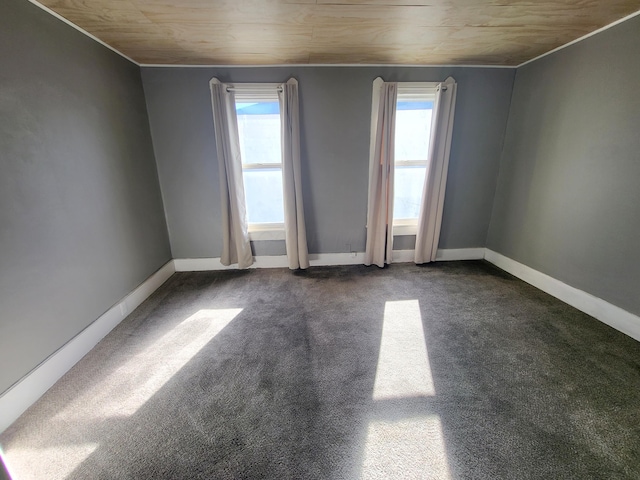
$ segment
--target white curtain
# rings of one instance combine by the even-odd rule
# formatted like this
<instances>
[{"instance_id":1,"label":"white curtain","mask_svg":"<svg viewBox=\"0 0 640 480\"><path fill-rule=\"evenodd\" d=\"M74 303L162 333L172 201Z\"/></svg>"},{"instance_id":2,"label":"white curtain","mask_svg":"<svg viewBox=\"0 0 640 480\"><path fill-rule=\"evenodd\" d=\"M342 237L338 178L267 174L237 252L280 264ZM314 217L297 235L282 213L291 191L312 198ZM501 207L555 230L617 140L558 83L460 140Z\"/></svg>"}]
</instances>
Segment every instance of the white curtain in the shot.
<instances>
[{"instance_id":1,"label":"white curtain","mask_svg":"<svg viewBox=\"0 0 640 480\"><path fill-rule=\"evenodd\" d=\"M215 136L219 169L221 200L223 240L223 250L221 258L221 263L226 266L237 263L239 268L248 268L253 262L248 231L239 139L235 106L235 98L232 91L228 91L226 85L213 78L210 83Z\"/></svg>"},{"instance_id":2,"label":"white curtain","mask_svg":"<svg viewBox=\"0 0 640 480\"><path fill-rule=\"evenodd\" d=\"M440 233L451 142L457 86L453 78L449 77L446 81L438 85L432 118L430 148L419 216L414 259L417 264L435 261Z\"/></svg>"},{"instance_id":3,"label":"white curtain","mask_svg":"<svg viewBox=\"0 0 640 480\"><path fill-rule=\"evenodd\" d=\"M374 81L372 108L372 134L370 146L370 162L366 244L364 260L365 265L374 264L381 267L392 262L393 234L393 198L395 131L396 103L397 99L397 82L384 82L380 77Z\"/></svg>"},{"instance_id":4,"label":"white curtain","mask_svg":"<svg viewBox=\"0 0 640 480\"><path fill-rule=\"evenodd\" d=\"M282 167L283 181L284 207L285 239L286 249L290 269L308 268L309 264L301 184L299 111L298 90L298 83L296 79L292 79L281 85L279 97L281 123Z\"/></svg>"}]
</instances>

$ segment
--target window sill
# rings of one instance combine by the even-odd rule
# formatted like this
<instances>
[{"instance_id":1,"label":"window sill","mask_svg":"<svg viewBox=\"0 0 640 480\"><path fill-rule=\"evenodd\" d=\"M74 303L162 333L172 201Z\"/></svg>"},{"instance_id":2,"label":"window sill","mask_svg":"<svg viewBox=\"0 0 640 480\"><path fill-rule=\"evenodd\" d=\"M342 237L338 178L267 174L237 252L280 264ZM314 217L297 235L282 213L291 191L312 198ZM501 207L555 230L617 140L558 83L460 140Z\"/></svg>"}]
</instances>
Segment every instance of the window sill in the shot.
<instances>
[{"instance_id":1,"label":"window sill","mask_svg":"<svg viewBox=\"0 0 640 480\"><path fill-rule=\"evenodd\" d=\"M402 236L417 235L417 224L401 224L399 225L393 225L393 236Z\"/></svg>"},{"instance_id":2,"label":"window sill","mask_svg":"<svg viewBox=\"0 0 640 480\"><path fill-rule=\"evenodd\" d=\"M284 225L280 224L264 224L260 225L249 225L249 237L250 241L258 241L281 240L285 240L285 234Z\"/></svg>"}]
</instances>

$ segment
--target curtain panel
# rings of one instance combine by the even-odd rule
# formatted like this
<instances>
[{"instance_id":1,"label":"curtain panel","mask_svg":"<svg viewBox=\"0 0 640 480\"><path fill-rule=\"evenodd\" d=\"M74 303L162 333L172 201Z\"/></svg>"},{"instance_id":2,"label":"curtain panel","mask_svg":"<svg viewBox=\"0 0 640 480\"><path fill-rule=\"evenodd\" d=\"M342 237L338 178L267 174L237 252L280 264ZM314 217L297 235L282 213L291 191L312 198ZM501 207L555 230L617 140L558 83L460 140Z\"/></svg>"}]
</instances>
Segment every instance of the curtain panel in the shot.
<instances>
[{"instance_id":1,"label":"curtain panel","mask_svg":"<svg viewBox=\"0 0 640 480\"><path fill-rule=\"evenodd\" d=\"M431 129L431 136L427 168L423 190L417 229L414 259L415 263L420 264L435 261L437 252L442 220L443 208L452 135L457 87L455 80L451 76L437 86Z\"/></svg>"},{"instance_id":2,"label":"curtain panel","mask_svg":"<svg viewBox=\"0 0 640 480\"><path fill-rule=\"evenodd\" d=\"M228 91L227 86L214 77L210 82L214 128L219 171L221 199L223 246L221 263L226 266L237 263L240 269L248 268L253 262L248 230L239 139L235 105L235 99L233 91Z\"/></svg>"},{"instance_id":3,"label":"curtain panel","mask_svg":"<svg viewBox=\"0 0 640 480\"><path fill-rule=\"evenodd\" d=\"M280 106L283 186L285 235L286 252L290 269L305 269L309 267L309 263L302 193L302 189L300 153L300 124L298 90L298 81L292 78L282 85L278 93Z\"/></svg>"},{"instance_id":4,"label":"curtain panel","mask_svg":"<svg viewBox=\"0 0 640 480\"><path fill-rule=\"evenodd\" d=\"M384 82L381 78L377 78L374 82L372 108L372 135L370 145L370 162L366 243L364 259L364 265L374 264L381 267L392 262L393 235L393 206L395 127L397 92L397 82Z\"/></svg>"}]
</instances>

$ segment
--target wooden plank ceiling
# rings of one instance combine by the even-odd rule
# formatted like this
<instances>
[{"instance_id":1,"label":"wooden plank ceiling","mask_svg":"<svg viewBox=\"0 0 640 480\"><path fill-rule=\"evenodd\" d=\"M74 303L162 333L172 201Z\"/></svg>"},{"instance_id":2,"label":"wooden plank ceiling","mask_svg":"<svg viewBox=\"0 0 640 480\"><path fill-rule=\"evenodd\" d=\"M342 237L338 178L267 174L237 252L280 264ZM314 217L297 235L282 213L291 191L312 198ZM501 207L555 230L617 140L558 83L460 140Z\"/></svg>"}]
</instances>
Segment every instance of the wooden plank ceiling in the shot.
<instances>
[{"instance_id":1,"label":"wooden plank ceiling","mask_svg":"<svg viewBox=\"0 0 640 480\"><path fill-rule=\"evenodd\" d=\"M39 0L41 3L139 63L148 64L264 65L277 64L399 64L423 65L448 64L517 65L639 10L640 0L221 0Z\"/></svg>"}]
</instances>

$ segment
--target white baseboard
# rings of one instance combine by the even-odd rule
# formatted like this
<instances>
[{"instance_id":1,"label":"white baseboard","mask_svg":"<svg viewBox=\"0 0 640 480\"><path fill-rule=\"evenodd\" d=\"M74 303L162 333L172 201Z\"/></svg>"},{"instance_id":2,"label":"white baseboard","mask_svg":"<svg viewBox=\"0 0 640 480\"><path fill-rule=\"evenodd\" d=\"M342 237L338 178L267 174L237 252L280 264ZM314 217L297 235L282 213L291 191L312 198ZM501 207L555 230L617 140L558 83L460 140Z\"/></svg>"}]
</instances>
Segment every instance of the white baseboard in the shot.
<instances>
[{"instance_id":1,"label":"white baseboard","mask_svg":"<svg viewBox=\"0 0 640 480\"><path fill-rule=\"evenodd\" d=\"M352 252L350 253L338 253L316 254L310 254L310 266L323 266L346 265L364 264L364 252Z\"/></svg>"},{"instance_id":2,"label":"white baseboard","mask_svg":"<svg viewBox=\"0 0 640 480\"><path fill-rule=\"evenodd\" d=\"M236 265L225 266L220 263L220 257L214 258L192 258L174 259L173 261L174 267L176 272L189 272L204 271L221 270L236 269Z\"/></svg>"},{"instance_id":3,"label":"white baseboard","mask_svg":"<svg viewBox=\"0 0 640 480\"><path fill-rule=\"evenodd\" d=\"M174 259L175 271L179 272L200 271L233 270L237 269L237 265L224 266L220 262L220 257L212 258L198 258ZM364 253L360 252L353 252L351 253L337 253L315 254L309 254L309 261L311 266L319 266L363 264ZM254 257L254 263L249 267L250 269L263 268L288 268L288 260L286 255L279 255L275 256L258 256Z\"/></svg>"},{"instance_id":4,"label":"white baseboard","mask_svg":"<svg viewBox=\"0 0 640 480\"><path fill-rule=\"evenodd\" d=\"M364 264L364 252L351 252L349 253L335 253L309 254L310 266L327 266ZM175 272L229 270L237 269L236 265L227 266L221 265L219 256L214 258L196 258L174 259ZM484 259L484 248L470 248L468 249L451 249L437 250L437 261ZM254 263L248 268L288 268L288 263L286 255L254 257ZM393 250L393 263L406 263L414 261L414 250Z\"/></svg>"},{"instance_id":5,"label":"white baseboard","mask_svg":"<svg viewBox=\"0 0 640 480\"><path fill-rule=\"evenodd\" d=\"M485 258L485 248L465 248L463 249L438 249L436 256L436 261L449 261L472 260L481 260Z\"/></svg>"},{"instance_id":6,"label":"white baseboard","mask_svg":"<svg viewBox=\"0 0 640 480\"><path fill-rule=\"evenodd\" d=\"M471 260L480 260L484 258L485 252L485 248L467 248L463 249L437 249L436 261L448 261ZM393 250L393 263L408 263L414 261L414 249L409 250Z\"/></svg>"},{"instance_id":7,"label":"white baseboard","mask_svg":"<svg viewBox=\"0 0 640 480\"><path fill-rule=\"evenodd\" d=\"M597 297L576 288L489 249L485 249L485 259L503 270L591 316L640 342L640 317Z\"/></svg>"},{"instance_id":8,"label":"white baseboard","mask_svg":"<svg viewBox=\"0 0 640 480\"><path fill-rule=\"evenodd\" d=\"M44 394L49 388L84 356L103 338L168 279L175 271L173 261L169 261L139 286L49 357L0 396L0 432L4 431L13 422L30 406Z\"/></svg>"}]
</instances>

